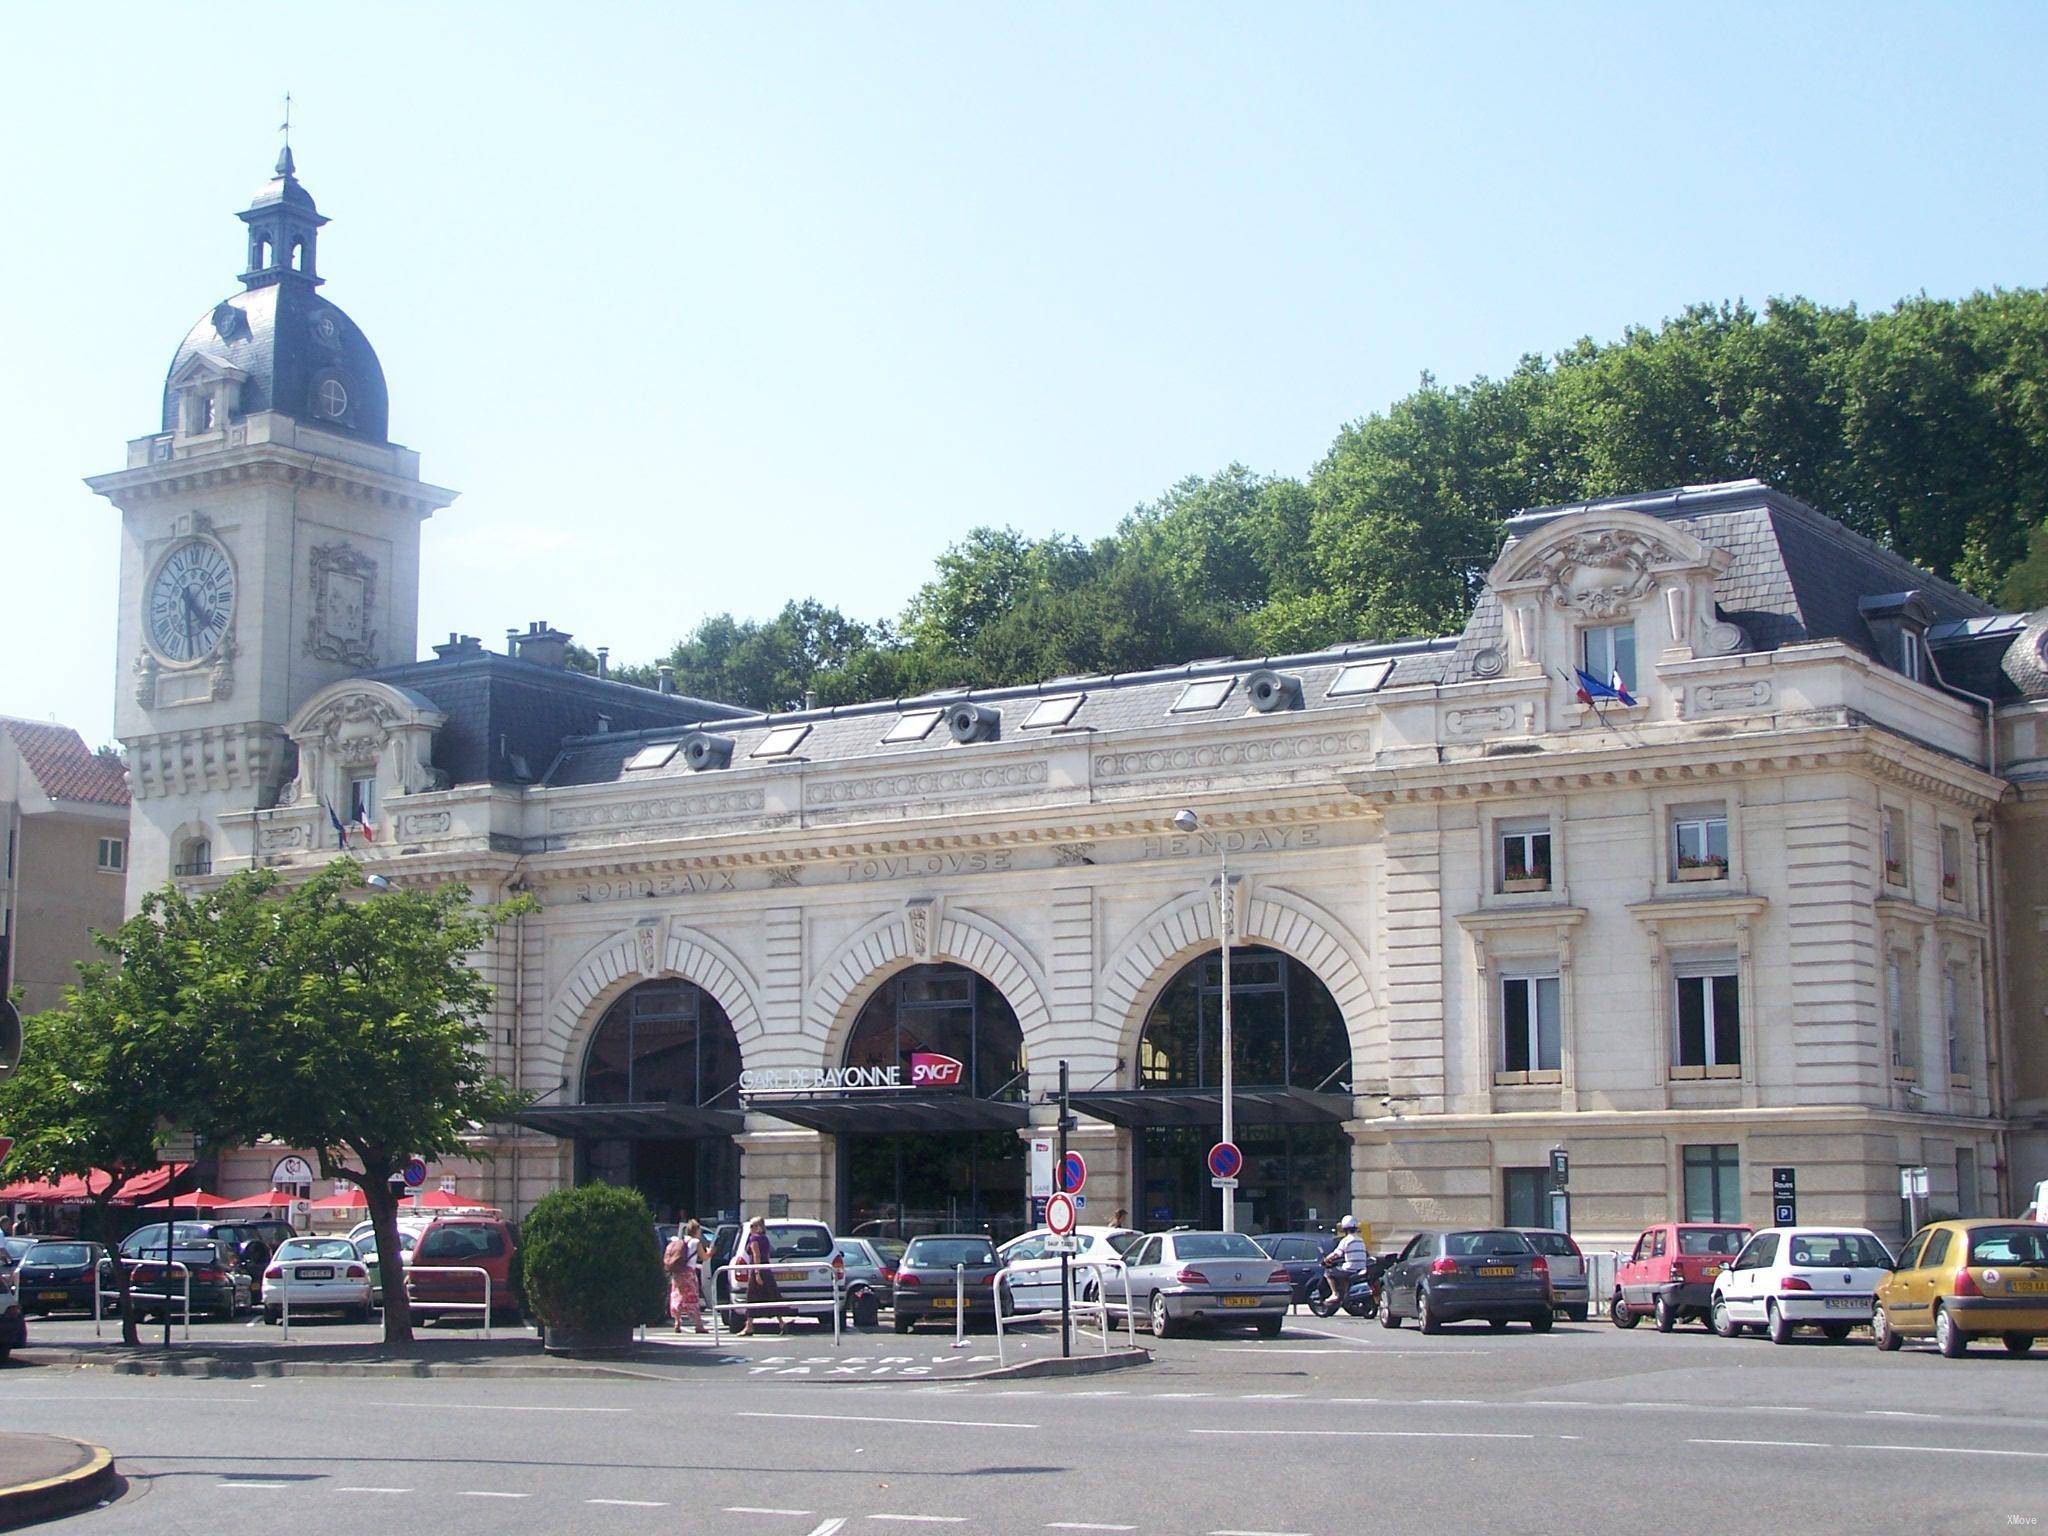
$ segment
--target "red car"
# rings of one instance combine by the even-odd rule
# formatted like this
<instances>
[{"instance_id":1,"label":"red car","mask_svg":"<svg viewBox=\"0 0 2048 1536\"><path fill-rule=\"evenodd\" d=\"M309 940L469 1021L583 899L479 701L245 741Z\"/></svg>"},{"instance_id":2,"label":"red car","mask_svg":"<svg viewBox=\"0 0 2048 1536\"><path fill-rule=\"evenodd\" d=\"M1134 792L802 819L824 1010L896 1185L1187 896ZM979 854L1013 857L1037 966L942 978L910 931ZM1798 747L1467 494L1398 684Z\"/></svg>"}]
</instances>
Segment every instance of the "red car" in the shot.
<instances>
[{"instance_id":1,"label":"red car","mask_svg":"<svg viewBox=\"0 0 2048 1536\"><path fill-rule=\"evenodd\" d=\"M408 1298L414 1313L431 1314L446 1310L452 1304L467 1304L468 1310L457 1310L448 1315L480 1317L478 1309L485 1300L484 1277L463 1271L483 1270L488 1274L490 1310L493 1321L518 1321L519 1305L512 1280L516 1255L510 1226L501 1218L478 1216L451 1216L433 1220L420 1235L404 1275Z\"/></svg>"},{"instance_id":2,"label":"red car","mask_svg":"<svg viewBox=\"0 0 2048 1536\"><path fill-rule=\"evenodd\" d=\"M1749 1226L1695 1223L1665 1223L1644 1230L1630 1256L1619 1265L1609 1314L1616 1327L1631 1328L1646 1314L1653 1316L1659 1331L1669 1332L1687 1318L1708 1326L1713 1281L1753 1235Z\"/></svg>"}]
</instances>

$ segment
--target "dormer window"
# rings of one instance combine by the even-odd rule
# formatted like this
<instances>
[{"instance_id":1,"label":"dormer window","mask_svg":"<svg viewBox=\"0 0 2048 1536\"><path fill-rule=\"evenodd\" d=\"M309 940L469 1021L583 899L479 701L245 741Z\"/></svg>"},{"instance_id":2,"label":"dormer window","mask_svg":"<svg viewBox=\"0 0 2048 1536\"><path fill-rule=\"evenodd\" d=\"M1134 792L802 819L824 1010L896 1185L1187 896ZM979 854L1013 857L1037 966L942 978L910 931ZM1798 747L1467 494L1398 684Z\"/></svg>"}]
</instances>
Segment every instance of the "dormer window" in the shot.
<instances>
[{"instance_id":1,"label":"dormer window","mask_svg":"<svg viewBox=\"0 0 2048 1536\"><path fill-rule=\"evenodd\" d=\"M1917 682L1928 682L1930 669L1925 649L1926 631L1934 619L1934 611L1917 590L1863 597L1857 605L1873 641L1878 658L1905 678Z\"/></svg>"},{"instance_id":2,"label":"dormer window","mask_svg":"<svg viewBox=\"0 0 2048 1536\"><path fill-rule=\"evenodd\" d=\"M329 419L340 420L346 415L349 402L348 390L338 378L330 377L321 382L314 390L314 405L318 414Z\"/></svg>"},{"instance_id":3,"label":"dormer window","mask_svg":"<svg viewBox=\"0 0 2048 1536\"><path fill-rule=\"evenodd\" d=\"M1617 683L1621 689L1634 693L1637 684L1635 632L1632 624L1589 627L1582 631L1581 652L1583 669L1591 678L1604 683Z\"/></svg>"}]
</instances>

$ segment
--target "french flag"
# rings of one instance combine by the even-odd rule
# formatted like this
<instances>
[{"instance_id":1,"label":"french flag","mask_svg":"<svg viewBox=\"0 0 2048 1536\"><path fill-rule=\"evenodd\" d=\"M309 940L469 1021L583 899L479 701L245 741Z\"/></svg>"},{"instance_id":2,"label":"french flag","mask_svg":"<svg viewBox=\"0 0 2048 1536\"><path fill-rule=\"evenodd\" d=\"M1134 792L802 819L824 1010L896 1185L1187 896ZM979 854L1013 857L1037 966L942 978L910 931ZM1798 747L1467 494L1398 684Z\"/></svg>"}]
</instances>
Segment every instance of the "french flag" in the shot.
<instances>
[{"instance_id":1,"label":"french flag","mask_svg":"<svg viewBox=\"0 0 2048 1536\"><path fill-rule=\"evenodd\" d=\"M1609 682L1603 683L1582 669L1575 669L1578 684L1577 695L1580 702L1590 705L1597 699L1615 700L1626 706L1634 706L1637 701L1626 689L1618 670L1612 673Z\"/></svg>"},{"instance_id":2,"label":"french flag","mask_svg":"<svg viewBox=\"0 0 2048 1536\"><path fill-rule=\"evenodd\" d=\"M366 810L359 807L355 813L354 828L360 831L366 842L374 842L374 831L367 817Z\"/></svg>"}]
</instances>

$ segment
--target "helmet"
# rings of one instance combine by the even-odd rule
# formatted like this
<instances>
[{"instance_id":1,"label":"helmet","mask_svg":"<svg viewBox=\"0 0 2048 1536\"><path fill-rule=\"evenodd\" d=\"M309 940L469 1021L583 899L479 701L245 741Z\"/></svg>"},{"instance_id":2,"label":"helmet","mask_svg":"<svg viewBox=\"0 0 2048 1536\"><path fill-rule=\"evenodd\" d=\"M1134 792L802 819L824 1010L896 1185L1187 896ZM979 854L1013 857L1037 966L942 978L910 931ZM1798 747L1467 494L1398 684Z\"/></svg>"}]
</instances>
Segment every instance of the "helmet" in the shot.
<instances>
[{"instance_id":1,"label":"helmet","mask_svg":"<svg viewBox=\"0 0 2048 1536\"><path fill-rule=\"evenodd\" d=\"M1347 1232L1357 1230L1358 1224L1354 1216L1347 1214L1337 1222L1337 1230Z\"/></svg>"}]
</instances>

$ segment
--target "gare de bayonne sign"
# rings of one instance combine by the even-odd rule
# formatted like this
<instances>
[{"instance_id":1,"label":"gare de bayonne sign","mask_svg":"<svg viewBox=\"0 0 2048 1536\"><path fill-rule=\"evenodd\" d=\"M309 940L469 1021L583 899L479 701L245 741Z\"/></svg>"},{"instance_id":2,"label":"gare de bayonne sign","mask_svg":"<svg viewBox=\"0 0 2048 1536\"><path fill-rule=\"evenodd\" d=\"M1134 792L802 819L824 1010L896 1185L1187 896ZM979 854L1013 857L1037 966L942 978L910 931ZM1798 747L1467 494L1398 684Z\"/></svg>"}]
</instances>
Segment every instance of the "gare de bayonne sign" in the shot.
<instances>
[{"instance_id":1,"label":"gare de bayonne sign","mask_svg":"<svg viewBox=\"0 0 2048 1536\"><path fill-rule=\"evenodd\" d=\"M860 1093L964 1087L964 1062L937 1052L914 1052L911 1056L910 1081L904 1083L902 1065L805 1068L753 1069L740 1073L739 1090L743 1096L827 1093Z\"/></svg>"}]
</instances>

